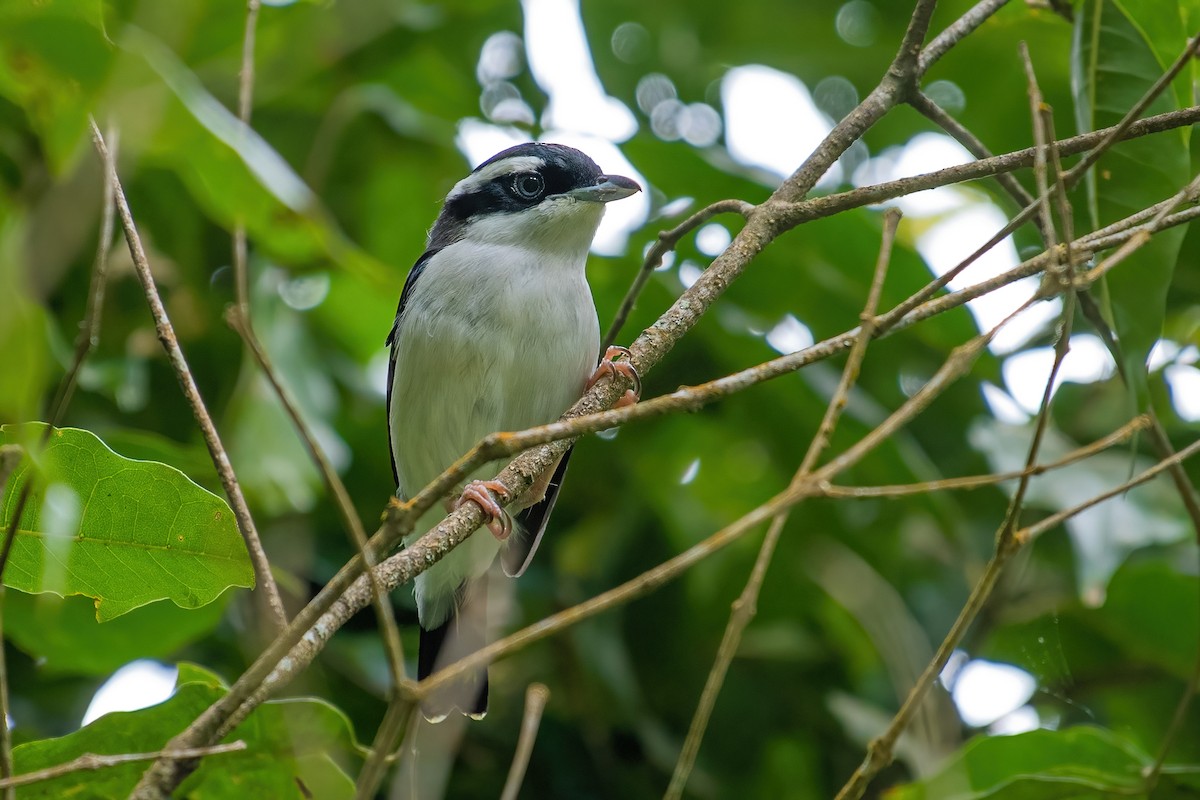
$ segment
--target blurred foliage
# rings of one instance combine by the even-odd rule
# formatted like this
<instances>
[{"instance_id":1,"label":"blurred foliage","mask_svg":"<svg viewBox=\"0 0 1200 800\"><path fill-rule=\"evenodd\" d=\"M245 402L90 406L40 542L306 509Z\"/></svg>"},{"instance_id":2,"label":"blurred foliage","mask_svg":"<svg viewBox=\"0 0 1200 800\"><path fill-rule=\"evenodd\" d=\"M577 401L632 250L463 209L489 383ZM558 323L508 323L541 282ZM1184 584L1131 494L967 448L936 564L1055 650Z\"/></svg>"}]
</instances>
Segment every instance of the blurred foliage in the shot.
<instances>
[{"instance_id":1,"label":"blurred foliage","mask_svg":"<svg viewBox=\"0 0 1200 800\"><path fill-rule=\"evenodd\" d=\"M235 0L2 0L0 29L0 423L43 420L82 319L98 232L102 174L87 134L88 113L117 134L120 174L181 345L224 439L291 607L299 607L353 552L290 424L222 315L233 294L229 230L241 219L250 231L255 326L370 527L393 492L383 410L384 346L399 290L446 192L470 168L459 147L463 131L518 101L514 119L542 119L551 99L520 57L499 81L480 68L481 53L496 33L523 31L523 8L513 0L302 2L264 5L258 27L253 135L234 119L245 6ZM1012 566L963 646L963 657L1007 662L1037 678L1028 706L1042 730L1010 738L965 724L941 684L872 792L908 782L900 797L1089 797L1130 789L1159 746L1197 657L1197 551L1186 516L1167 486L1152 485L1043 536ZM952 622L991 550L1011 486L955 493L808 502L794 511L708 728L688 793L702 798L831 796L857 765ZM542 680L552 691L524 788L525 797L654 798L665 788L730 610L758 550L754 533L653 593L494 665L491 715L468 728L446 787L448 797L496 797L515 746L525 685ZM618 147L647 183L653 211L618 258L593 258L588 275L606 326L650 241L681 211L731 196L759 203L781 176L737 163L722 139L693 145L653 123L647 76L665 78L679 103L724 109L721 79L732 67L761 64L803 80L824 113L842 115L876 84L897 49L912 3L824 0L804 3L589 0L579 9L603 91L632 111L638 130ZM781 491L797 466L837 381L838 359L739 393L696 414L661 418L580 442L544 547L495 623L508 631L600 593L671 557ZM110 752L153 750L223 690L257 654L246 591L193 611L159 601L100 625L86 599L9 592L4 621L19 771L56 763L108 742ZM1177 54L1199 17L1194 1L1081 0L1073 23L1039 3L1010 3L931 69L924 86L996 153L1027 147L1032 137L1017 42L1026 41L1059 134L1112 123ZM819 340L857 325L882 230L877 208L808 223L770 246L644 384L648 397L771 359L792 332L806 328ZM325 798L347 792L356 741L370 741L386 707L387 673L370 612L341 631L292 693L317 695L288 720L276 704L250 718L252 753L220 756L181 788L181 797L299 796L294 774ZM162 462L220 494L202 439L162 352L122 240L114 236L101 335L62 424L93 433L124 458ZM1031 427L996 418L981 390L1013 382L1013 354L987 355L922 415L840 479L843 484L897 484L988 472L1021 458ZM1137 369L1162 327L1172 368L1195 371L1187 346L1200 344L1200 236L1177 232L1110 275L1108 309ZM851 445L909 397L977 327L962 308L873 343L831 451ZM1106 222L1168 195L1188 181L1195 143L1178 130L1115 150L1071 197L1080 226ZM1100 438L1130 419L1136 404L1118 377L1062 385L1050 423L1056 453ZM78 726L92 693L117 666L140 657L182 662L179 691L166 704ZM1026 522L1104 490L1152 459L1146 438L1035 481ZM710 257L689 237L648 286L619 341L651 324ZM904 220L883 295L887 308L929 281L917 239L959 208ZM931 123L899 107L842 160L848 172L867 157L886 160ZM1200 714L1192 707L1170 752L1161 797L1191 796L1200 759ZM1156 362L1139 403L1154 403L1176 448L1197 438ZM393 593L408 657L416 656L415 613L408 589ZM137 766L87 776L92 791L120 797ZM955 194L959 206L1014 205L991 182ZM937 31L970 7L970 0L944 0L933 17ZM1188 72L1153 110L1192 103ZM1021 350L1044 349L1055 331L1047 324ZM17 796L60 796L50 784Z\"/></svg>"}]
</instances>

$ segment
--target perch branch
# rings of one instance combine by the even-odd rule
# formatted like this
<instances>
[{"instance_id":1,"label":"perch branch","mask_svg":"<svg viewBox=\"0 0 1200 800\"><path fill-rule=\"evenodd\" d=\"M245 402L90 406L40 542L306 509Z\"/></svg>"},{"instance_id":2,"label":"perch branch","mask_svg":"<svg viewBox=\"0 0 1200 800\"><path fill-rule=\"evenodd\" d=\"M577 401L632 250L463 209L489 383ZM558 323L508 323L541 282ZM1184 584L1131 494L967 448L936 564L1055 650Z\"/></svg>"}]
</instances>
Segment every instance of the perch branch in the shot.
<instances>
[{"instance_id":1,"label":"perch branch","mask_svg":"<svg viewBox=\"0 0 1200 800\"><path fill-rule=\"evenodd\" d=\"M728 213L738 213L745 219L756 208L751 204L735 198L716 202L698 211L672 229L660 232L656 240L647 252L643 263L621 303L600 348L601 353L605 352L615 341L652 273L661 266L665 256L674 249L685 235L719 214Z\"/></svg>"}]
</instances>

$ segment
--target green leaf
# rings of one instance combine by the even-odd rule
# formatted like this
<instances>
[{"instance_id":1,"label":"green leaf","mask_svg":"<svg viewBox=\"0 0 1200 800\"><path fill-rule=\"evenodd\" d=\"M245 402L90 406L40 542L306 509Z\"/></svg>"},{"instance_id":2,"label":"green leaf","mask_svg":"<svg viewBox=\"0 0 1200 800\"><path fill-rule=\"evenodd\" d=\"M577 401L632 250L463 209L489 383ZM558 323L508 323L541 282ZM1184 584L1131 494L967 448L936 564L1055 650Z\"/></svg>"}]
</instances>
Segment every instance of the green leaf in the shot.
<instances>
[{"instance_id":1,"label":"green leaf","mask_svg":"<svg viewBox=\"0 0 1200 800\"><path fill-rule=\"evenodd\" d=\"M340 710L325 701L312 698L298 698L269 702L262 705L225 740L245 740L248 750L222 757L196 773L181 785L179 794L187 798L219 800L234 797L300 797L296 782L303 782L307 797L328 798L354 797L354 783L335 761L335 756L345 760L362 751L353 738L350 722Z\"/></svg>"},{"instance_id":2,"label":"green leaf","mask_svg":"<svg viewBox=\"0 0 1200 800\"><path fill-rule=\"evenodd\" d=\"M1076 15L1072 54L1076 120L1081 133L1116 124L1164 72L1163 60L1177 42L1182 20L1173 4L1087 0ZM1161 332L1165 316L1167 291L1186 230L1181 226L1155 235L1150 241L1105 276L1105 285L1113 324L1121 344L1123 362L1132 388L1142 406L1146 397L1145 359ZM1087 175L1087 201L1091 224L1098 227L1124 217L1172 195L1188 181L1190 158L1186 128L1158 136L1118 144L1105 153ZM1148 107L1146 115L1163 113L1179 107L1169 88Z\"/></svg>"},{"instance_id":3,"label":"green leaf","mask_svg":"<svg viewBox=\"0 0 1200 800\"><path fill-rule=\"evenodd\" d=\"M1006 798L1026 800L1046 800L1050 798L1093 797L1096 791L1133 791L1141 785L1141 769L1151 761L1147 755L1107 730L1089 727L1077 727L1062 731L1039 730L1012 736L976 737L937 774L925 780L901 787L889 794L890 800L981 800L985 798Z\"/></svg>"},{"instance_id":4,"label":"green leaf","mask_svg":"<svg viewBox=\"0 0 1200 800\"><path fill-rule=\"evenodd\" d=\"M146 142L148 160L157 161L177 173L201 207L227 228L243 221L253 241L274 256L296 265L330 260L378 286L387 285L388 269L346 239L323 210L314 194L284 159L268 142L242 123L214 97L179 58L157 38L131 27L122 40L123 47L142 62L169 91L164 93L165 107L162 123Z\"/></svg>"},{"instance_id":5,"label":"green leaf","mask_svg":"<svg viewBox=\"0 0 1200 800\"><path fill-rule=\"evenodd\" d=\"M1185 680L1192 672L1200 639L1200 618L1197 613L1200 590L1200 579L1193 575L1185 575L1161 561L1144 561L1124 565L1112 579L1104 607L1094 614L1094 624L1139 660L1159 665Z\"/></svg>"},{"instance_id":6,"label":"green leaf","mask_svg":"<svg viewBox=\"0 0 1200 800\"><path fill-rule=\"evenodd\" d=\"M68 762L84 753L111 754L150 752L161 749L170 738L181 731L206 708L225 692L197 683L180 686L171 698L161 704L132 712L118 712L107 714L76 732L59 738L29 742L13 749L14 771L18 775ZM125 797L130 791L150 762L140 762L110 767L102 770L70 773L61 777L23 787L17 793L19 800L33 800L72 797ZM220 756L214 756L211 763L215 765Z\"/></svg>"},{"instance_id":7,"label":"green leaf","mask_svg":"<svg viewBox=\"0 0 1200 800\"><path fill-rule=\"evenodd\" d=\"M167 659L182 647L206 635L216 627L228 604L228 593L198 609L184 609L166 601L156 602L133 610L109 622L98 623L93 601L77 596L62 598L51 594L31 595L20 592L9 592L4 605L4 633L16 647L38 660L40 669L47 674L107 675L126 663L141 658Z\"/></svg>"},{"instance_id":8,"label":"green leaf","mask_svg":"<svg viewBox=\"0 0 1200 800\"><path fill-rule=\"evenodd\" d=\"M31 122L40 135L52 165L61 171L76 151L96 96L112 66L115 49L105 38L101 16L102 4L93 0L61 0L48 3L4 3L0 8L0 93L27 110Z\"/></svg>"},{"instance_id":9,"label":"green leaf","mask_svg":"<svg viewBox=\"0 0 1200 800\"><path fill-rule=\"evenodd\" d=\"M239 797L294 798L309 797L332 798L353 797L353 781L335 762L333 757L354 758L358 749L345 716L330 704L309 698L268 702L257 709L223 741L245 741L247 750L208 757L173 796L184 798L222 798ZM68 736L23 744L14 749L15 773L20 774L67 762L85 753L114 754L156 751L227 691L214 676L201 668L180 666L180 680L173 696L161 704L132 712L110 713ZM93 771L76 772L18 789L19 800L77 797L125 797L150 762L139 762Z\"/></svg>"},{"instance_id":10,"label":"green leaf","mask_svg":"<svg viewBox=\"0 0 1200 800\"><path fill-rule=\"evenodd\" d=\"M81 594L96 600L97 619L105 621L155 601L169 599L182 608L196 608L211 602L230 586L252 587L253 571L228 505L169 465L125 459L110 450L98 437L82 429L55 429L36 459L37 474L16 535L4 580L7 586L29 593ZM0 509L0 523L8 526L21 491L33 472L28 459L14 473ZM0 443L23 443L32 448L46 428L41 423L0 427Z\"/></svg>"}]
</instances>

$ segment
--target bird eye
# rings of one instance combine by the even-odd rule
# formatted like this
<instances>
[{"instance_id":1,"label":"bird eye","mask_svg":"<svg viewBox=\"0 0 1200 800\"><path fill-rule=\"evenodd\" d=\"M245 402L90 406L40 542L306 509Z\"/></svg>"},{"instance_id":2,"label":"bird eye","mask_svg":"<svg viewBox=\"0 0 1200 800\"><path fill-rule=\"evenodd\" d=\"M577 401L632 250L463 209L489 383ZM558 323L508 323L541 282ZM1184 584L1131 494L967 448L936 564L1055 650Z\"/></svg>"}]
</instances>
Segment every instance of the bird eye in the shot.
<instances>
[{"instance_id":1,"label":"bird eye","mask_svg":"<svg viewBox=\"0 0 1200 800\"><path fill-rule=\"evenodd\" d=\"M522 199L531 200L539 197L544 189L544 182L542 177L536 173L523 173L513 177L512 188L514 193Z\"/></svg>"}]
</instances>

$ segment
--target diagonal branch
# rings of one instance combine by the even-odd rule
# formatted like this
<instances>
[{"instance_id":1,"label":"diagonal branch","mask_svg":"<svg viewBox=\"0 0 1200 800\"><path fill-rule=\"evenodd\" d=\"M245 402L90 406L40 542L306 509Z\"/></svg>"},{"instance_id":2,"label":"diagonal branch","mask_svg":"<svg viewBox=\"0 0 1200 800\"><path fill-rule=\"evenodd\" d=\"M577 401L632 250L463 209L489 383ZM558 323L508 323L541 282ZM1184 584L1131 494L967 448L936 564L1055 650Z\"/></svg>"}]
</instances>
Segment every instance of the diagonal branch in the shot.
<instances>
[{"instance_id":1,"label":"diagonal branch","mask_svg":"<svg viewBox=\"0 0 1200 800\"><path fill-rule=\"evenodd\" d=\"M158 292L145 251L135 225L119 178L114 177L113 184L115 203L135 269L149 304L158 336L198 424L233 511L253 565L258 588L262 591L269 614L270 627L281 630L287 622L282 602L254 523L221 440L200 394ZM108 150L98 128L92 120L91 128L94 145L103 159L109 159Z\"/></svg>"},{"instance_id":2,"label":"diagonal branch","mask_svg":"<svg viewBox=\"0 0 1200 800\"><path fill-rule=\"evenodd\" d=\"M743 591L735 601L712 667L709 674L665 796L669 800L678 800L682 795L691 772L713 709L729 668L740 644L743 632L755 614L759 594L783 528L789 517L788 509L773 518ZM849 354L838 385L798 470L790 483L793 487L803 481L812 471L821 453L828 444L855 383L868 346L873 337L876 312L900 216L899 210L891 209L884 216L883 236L872 282L861 317L862 325Z\"/></svg>"},{"instance_id":3,"label":"diagonal branch","mask_svg":"<svg viewBox=\"0 0 1200 800\"><path fill-rule=\"evenodd\" d=\"M652 273L661 266L665 255L672 251L685 235L719 214L726 213L738 213L745 219L756 208L751 204L735 198L716 202L698 211L670 230L661 232L646 254L643 264L618 308L608 331L603 338L600 352L604 353L615 341Z\"/></svg>"},{"instance_id":4,"label":"diagonal branch","mask_svg":"<svg viewBox=\"0 0 1200 800\"><path fill-rule=\"evenodd\" d=\"M305 421L293 396L287 389L273 365L253 326L251 312L247 233L245 225L240 219L234 226L232 259L236 299L226 314L227 322L240 336L269 383L316 467L354 545L362 553L368 539L346 487L321 447L314 432ZM239 74L238 117L243 125L243 132L249 129L254 85L256 28L262 0L248 0L243 38L242 59ZM390 603L375 582L376 593L373 602L381 630L385 653L394 690L405 695L407 685L401 641Z\"/></svg>"}]
</instances>

